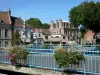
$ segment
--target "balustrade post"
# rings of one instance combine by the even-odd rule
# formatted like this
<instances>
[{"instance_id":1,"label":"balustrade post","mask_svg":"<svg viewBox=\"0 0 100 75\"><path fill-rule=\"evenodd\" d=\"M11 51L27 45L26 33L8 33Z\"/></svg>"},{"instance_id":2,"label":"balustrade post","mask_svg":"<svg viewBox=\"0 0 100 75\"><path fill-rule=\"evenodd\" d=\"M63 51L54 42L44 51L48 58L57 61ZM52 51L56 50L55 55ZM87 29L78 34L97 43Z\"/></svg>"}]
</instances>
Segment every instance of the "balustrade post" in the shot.
<instances>
[{"instance_id":1,"label":"balustrade post","mask_svg":"<svg viewBox=\"0 0 100 75\"><path fill-rule=\"evenodd\" d=\"M86 75L86 62L85 55L85 51L84 53L84 75Z\"/></svg>"}]
</instances>

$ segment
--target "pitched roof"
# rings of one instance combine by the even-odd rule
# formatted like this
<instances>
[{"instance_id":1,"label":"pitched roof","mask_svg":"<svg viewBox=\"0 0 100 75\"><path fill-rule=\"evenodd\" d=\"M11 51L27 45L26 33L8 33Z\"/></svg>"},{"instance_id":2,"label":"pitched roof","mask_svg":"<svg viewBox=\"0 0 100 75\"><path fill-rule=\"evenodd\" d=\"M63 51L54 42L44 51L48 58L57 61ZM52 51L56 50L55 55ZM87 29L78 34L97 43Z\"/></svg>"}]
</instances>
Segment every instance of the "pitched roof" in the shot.
<instances>
[{"instance_id":1,"label":"pitched roof","mask_svg":"<svg viewBox=\"0 0 100 75\"><path fill-rule=\"evenodd\" d=\"M41 32L41 29L39 28L33 28L33 32L37 32L35 31Z\"/></svg>"},{"instance_id":2,"label":"pitched roof","mask_svg":"<svg viewBox=\"0 0 100 75\"><path fill-rule=\"evenodd\" d=\"M30 25L26 23L26 27L32 28L32 26L30 26Z\"/></svg>"},{"instance_id":3,"label":"pitched roof","mask_svg":"<svg viewBox=\"0 0 100 75\"><path fill-rule=\"evenodd\" d=\"M13 25L21 27L23 27L23 25L24 21L22 19L17 17L11 16L11 20Z\"/></svg>"},{"instance_id":4,"label":"pitched roof","mask_svg":"<svg viewBox=\"0 0 100 75\"><path fill-rule=\"evenodd\" d=\"M4 12L5 11L0 11L0 20L2 24L12 25L20 27L23 27L24 21L20 18L13 16L9 15L12 14L8 12L10 11ZM32 27L27 24L26 25L27 27L32 28Z\"/></svg>"},{"instance_id":5,"label":"pitched roof","mask_svg":"<svg viewBox=\"0 0 100 75\"><path fill-rule=\"evenodd\" d=\"M3 23L4 24L11 24L11 22L9 12L6 12L0 11L0 19Z\"/></svg>"},{"instance_id":6,"label":"pitched roof","mask_svg":"<svg viewBox=\"0 0 100 75\"><path fill-rule=\"evenodd\" d=\"M42 29L42 32L45 34L50 34L50 30L48 29Z\"/></svg>"},{"instance_id":7,"label":"pitched roof","mask_svg":"<svg viewBox=\"0 0 100 75\"><path fill-rule=\"evenodd\" d=\"M11 20L13 25L20 27L23 27L24 21L20 18L12 16L11 15ZM27 24L26 23L26 27L33 28Z\"/></svg>"}]
</instances>

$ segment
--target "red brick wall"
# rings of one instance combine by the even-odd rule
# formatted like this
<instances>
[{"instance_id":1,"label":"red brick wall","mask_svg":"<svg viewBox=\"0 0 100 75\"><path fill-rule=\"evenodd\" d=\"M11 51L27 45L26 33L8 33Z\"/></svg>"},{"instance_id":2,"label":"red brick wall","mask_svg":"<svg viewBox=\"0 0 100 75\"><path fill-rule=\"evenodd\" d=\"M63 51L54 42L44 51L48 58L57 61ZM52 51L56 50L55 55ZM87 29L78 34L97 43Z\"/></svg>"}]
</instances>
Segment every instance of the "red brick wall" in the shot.
<instances>
[{"instance_id":1,"label":"red brick wall","mask_svg":"<svg viewBox=\"0 0 100 75\"><path fill-rule=\"evenodd\" d=\"M84 40L86 41L93 42L93 37L95 33L93 31L89 30L84 34Z\"/></svg>"}]
</instances>

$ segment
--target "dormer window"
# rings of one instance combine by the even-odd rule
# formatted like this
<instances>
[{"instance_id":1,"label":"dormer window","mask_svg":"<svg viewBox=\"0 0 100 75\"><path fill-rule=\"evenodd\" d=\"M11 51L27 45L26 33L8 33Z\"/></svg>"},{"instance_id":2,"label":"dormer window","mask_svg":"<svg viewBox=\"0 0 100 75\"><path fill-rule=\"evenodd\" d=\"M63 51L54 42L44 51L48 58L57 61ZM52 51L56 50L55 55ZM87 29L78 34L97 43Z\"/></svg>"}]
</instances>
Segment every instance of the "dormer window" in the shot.
<instances>
[{"instance_id":1,"label":"dormer window","mask_svg":"<svg viewBox=\"0 0 100 75\"><path fill-rule=\"evenodd\" d=\"M0 23L3 23L3 20L0 20Z\"/></svg>"}]
</instances>

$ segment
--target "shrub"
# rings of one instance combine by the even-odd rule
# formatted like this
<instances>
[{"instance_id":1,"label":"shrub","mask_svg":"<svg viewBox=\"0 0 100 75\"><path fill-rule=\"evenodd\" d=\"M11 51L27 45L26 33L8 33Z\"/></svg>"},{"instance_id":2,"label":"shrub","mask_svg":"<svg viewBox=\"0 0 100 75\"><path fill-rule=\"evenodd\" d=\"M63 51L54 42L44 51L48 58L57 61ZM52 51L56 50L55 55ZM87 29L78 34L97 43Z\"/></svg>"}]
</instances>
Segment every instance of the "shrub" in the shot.
<instances>
[{"instance_id":1,"label":"shrub","mask_svg":"<svg viewBox=\"0 0 100 75\"><path fill-rule=\"evenodd\" d=\"M66 68L70 65L68 64L78 64L79 62L80 61L84 59L83 55L79 52L68 51L63 49L64 48L57 48L55 51L55 52L54 56L56 61L59 68L64 67L62 68Z\"/></svg>"},{"instance_id":2,"label":"shrub","mask_svg":"<svg viewBox=\"0 0 100 75\"><path fill-rule=\"evenodd\" d=\"M84 58L82 54L83 53L77 52L68 51L69 55L69 64L79 64L79 61L83 60Z\"/></svg>"},{"instance_id":3,"label":"shrub","mask_svg":"<svg viewBox=\"0 0 100 75\"><path fill-rule=\"evenodd\" d=\"M96 47L97 48L95 49L100 51L100 46L98 44Z\"/></svg>"},{"instance_id":4,"label":"shrub","mask_svg":"<svg viewBox=\"0 0 100 75\"><path fill-rule=\"evenodd\" d=\"M62 48L57 48L55 51L55 52L54 56L59 68L63 67L67 67L68 65L68 55L67 51L66 51Z\"/></svg>"},{"instance_id":5,"label":"shrub","mask_svg":"<svg viewBox=\"0 0 100 75\"><path fill-rule=\"evenodd\" d=\"M17 64L17 61L20 60L26 60L28 53L23 47L15 46L13 47L11 47L9 48L8 57L12 65L13 64Z\"/></svg>"},{"instance_id":6,"label":"shrub","mask_svg":"<svg viewBox=\"0 0 100 75\"><path fill-rule=\"evenodd\" d=\"M44 44L43 47L44 49L48 49L49 47L49 45L48 44Z\"/></svg>"},{"instance_id":7,"label":"shrub","mask_svg":"<svg viewBox=\"0 0 100 75\"><path fill-rule=\"evenodd\" d=\"M24 46L27 48L32 48L33 44L29 44Z\"/></svg>"}]
</instances>

